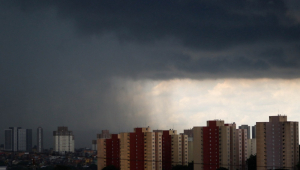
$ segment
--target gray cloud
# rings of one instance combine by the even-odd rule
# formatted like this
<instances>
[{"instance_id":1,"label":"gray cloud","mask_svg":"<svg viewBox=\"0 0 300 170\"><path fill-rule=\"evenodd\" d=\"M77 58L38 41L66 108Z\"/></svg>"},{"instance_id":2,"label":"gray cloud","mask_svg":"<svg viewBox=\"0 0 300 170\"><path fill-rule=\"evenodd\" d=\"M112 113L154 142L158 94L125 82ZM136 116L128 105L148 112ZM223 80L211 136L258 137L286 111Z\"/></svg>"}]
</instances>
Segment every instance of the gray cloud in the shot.
<instances>
[{"instance_id":1,"label":"gray cloud","mask_svg":"<svg viewBox=\"0 0 300 170\"><path fill-rule=\"evenodd\" d=\"M77 146L89 146L90 142L84 139L93 139L97 131L107 128L115 132L132 129L136 125L145 125L144 120L150 119L147 113L149 102L147 98L133 99L140 91L138 87L129 89L124 81L113 81L117 77L134 80L152 79L193 78L197 79L218 78L258 78L262 77L279 78L299 78L299 47L300 31L296 13L291 14L290 10L295 11L300 8L283 1L239 1L235 0L223 2L215 1L117 1L0 1L0 72L0 111L5 119L0 124L2 129L12 126L35 128L41 124L48 132L48 146L51 146L51 130L55 130L57 125L65 125L86 138L78 138Z\"/></svg>"}]
</instances>

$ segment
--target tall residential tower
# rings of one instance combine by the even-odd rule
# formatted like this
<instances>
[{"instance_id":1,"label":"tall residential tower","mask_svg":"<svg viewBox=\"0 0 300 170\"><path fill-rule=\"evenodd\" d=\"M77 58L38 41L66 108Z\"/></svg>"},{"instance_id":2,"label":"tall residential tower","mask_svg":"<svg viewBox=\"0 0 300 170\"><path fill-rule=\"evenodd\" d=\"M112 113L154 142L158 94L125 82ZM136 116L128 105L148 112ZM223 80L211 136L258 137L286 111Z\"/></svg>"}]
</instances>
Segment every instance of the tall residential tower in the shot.
<instances>
[{"instance_id":1,"label":"tall residential tower","mask_svg":"<svg viewBox=\"0 0 300 170\"><path fill-rule=\"evenodd\" d=\"M68 127L61 126L63 127L58 127L57 131L53 131L54 143L54 150L55 152L59 152L60 154L64 154L66 152L74 152L74 147L75 145L73 132L72 131L68 131Z\"/></svg>"},{"instance_id":2,"label":"tall residential tower","mask_svg":"<svg viewBox=\"0 0 300 170\"><path fill-rule=\"evenodd\" d=\"M257 170L278 169L294 169L299 161L299 131L298 122L287 121L287 116L281 115L276 116L269 116L269 122L256 122L256 136L257 144L256 142L257 152Z\"/></svg>"},{"instance_id":3,"label":"tall residential tower","mask_svg":"<svg viewBox=\"0 0 300 170\"><path fill-rule=\"evenodd\" d=\"M37 152L42 152L43 150L43 129L40 127L38 127L37 130Z\"/></svg>"}]
</instances>

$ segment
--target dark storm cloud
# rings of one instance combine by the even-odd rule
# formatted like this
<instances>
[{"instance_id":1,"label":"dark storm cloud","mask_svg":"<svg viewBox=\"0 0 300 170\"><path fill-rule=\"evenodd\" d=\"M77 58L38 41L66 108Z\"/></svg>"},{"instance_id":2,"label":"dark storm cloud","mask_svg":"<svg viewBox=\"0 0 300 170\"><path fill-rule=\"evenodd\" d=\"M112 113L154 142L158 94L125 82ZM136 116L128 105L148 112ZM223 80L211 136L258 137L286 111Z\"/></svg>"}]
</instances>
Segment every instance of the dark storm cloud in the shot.
<instances>
[{"instance_id":1,"label":"dark storm cloud","mask_svg":"<svg viewBox=\"0 0 300 170\"><path fill-rule=\"evenodd\" d=\"M283 45L294 46L293 51L297 49L296 44L299 44L300 36L300 22L295 19L300 16L290 16L291 12L300 9L299 3L292 1L273 0L267 1L261 1L257 0L245 1L232 0L228 1L182 1L178 0L174 1L123 1L117 0L115 1L30 1L15 1L14 4L26 14L35 11L40 11L50 9L54 9L58 18L65 22L71 22L77 27L76 31L82 36L92 36L96 35L103 36L109 34L115 35L121 43L133 42L132 43L148 45L160 41L166 40L177 41L185 47L192 51L220 51L235 48L242 45L246 46L264 42L265 44L277 42ZM263 47L258 47L260 51L258 55L253 58L243 52L238 56L232 56L225 54L212 58L210 57L202 56L203 58L195 61L187 59L190 57L178 51L173 54L163 55L159 54L157 58L151 56L151 58L144 57L141 59L136 60L130 57L126 56L127 66L132 64L136 67L125 68L125 73L123 67L118 67L122 70L118 74L128 73L132 75L145 72L146 74L154 70L162 70L161 75L153 77L177 76L183 72L193 73L199 71L200 76L202 72L215 74L218 70L222 71L230 71L227 76L239 77L243 77L247 71L254 69L260 69L264 71L270 69L283 69L290 66L294 68L298 66L298 57L291 57L285 53L288 49L284 48L271 50ZM274 77L267 72L263 72L262 77ZM171 66L181 73L179 73L169 72ZM121 63L124 58L119 56L117 62ZM138 64L144 66L139 69ZM182 60L177 57L182 56ZM294 53L295 56L300 53ZM133 63L137 61L138 65Z\"/></svg>"},{"instance_id":2,"label":"dark storm cloud","mask_svg":"<svg viewBox=\"0 0 300 170\"><path fill-rule=\"evenodd\" d=\"M151 119L147 113L149 105L148 99L134 97L141 93L140 87L132 87L122 80L189 78L201 79L210 78L258 78L262 77L279 78L299 78L300 31L296 13L299 8L295 2L291 11L289 1L264 1L256 0L242 1L238 0L224 1L113 1L71 1L0 1L0 109L2 120L0 124L2 129L12 126L19 126L31 128L42 126L48 131L48 145L51 145L51 131L62 125L68 126L76 135L85 137L76 138L76 143L80 146L88 146L92 138L102 129L109 129L115 132L132 130L134 126L145 125L145 120Z\"/></svg>"},{"instance_id":3,"label":"dark storm cloud","mask_svg":"<svg viewBox=\"0 0 300 170\"><path fill-rule=\"evenodd\" d=\"M166 1L126 1L117 0L113 1L52 1L48 2L40 1L21 1L20 6L24 11L42 9L48 7L54 7L57 11L59 17L64 19L73 21L83 34L103 34L109 32L116 34L120 39L136 41L152 41L169 37L175 37L188 46L204 49L219 49L228 47L239 43L252 43L263 40L268 41L278 40L291 41L298 41L300 36L299 24L294 24L294 19L287 16L288 9L286 1L277 0L263 1L240 1L236 0L224 1L182 1L178 0Z\"/></svg>"}]
</instances>

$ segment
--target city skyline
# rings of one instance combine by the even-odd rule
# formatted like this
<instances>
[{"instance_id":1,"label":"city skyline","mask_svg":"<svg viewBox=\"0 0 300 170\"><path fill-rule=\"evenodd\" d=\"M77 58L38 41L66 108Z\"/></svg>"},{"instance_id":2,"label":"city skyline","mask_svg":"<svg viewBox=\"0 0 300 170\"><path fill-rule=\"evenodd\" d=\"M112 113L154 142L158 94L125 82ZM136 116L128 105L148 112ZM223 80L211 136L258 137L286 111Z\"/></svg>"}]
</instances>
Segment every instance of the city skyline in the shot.
<instances>
[{"instance_id":1,"label":"city skyline","mask_svg":"<svg viewBox=\"0 0 300 170\"><path fill-rule=\"evenodd\" d=\"M52 138L52 139L46 148L43 146L45 146L44 141L44 132L43 134L44 129L41 127L37 127L37 131L36 134L32 134L32 129L23 129L20 127L9 127L9 129L23 130L30 130L31 132L31 141L37 141L36 143L32 142L32 147L36 146L38 149L38 135L39 129L42 129L42 149L48 149L52 148L53 149L55 148L55 144L53 142L53 138L55 135L56 137L58 132L62 129L66 129L66 132L70 133L73 139L74 137L73 131L68 131L68 127L66 126L59 126L55 128L61 129L58 131L51 131L51 132L50 136L46 136L46 138ZM110 129L103 129L98 131L95 135L94 133L94 138L88 139L80 139L79 137L79 141L82 140L89 144L83 146L83 145L75 146L75 149L84 148L88 148L93 149L93 144L96 140L94 139L103 138L110 138L110 134L127 133L131 133L132 130L124 131L121 130L117 132L111 132ZM247 136L249 133L250 139L253 139L253 127L257 126L255 124L262 121L257 121L253 126L249 125L241 124L235 124L239 122L230 122L229 122L225 119L208 119L204 121L224 121L228 124L228 122L230 126L232 123L239 129L243 126L249 126L250 132L247 132ZM189 128L183 129L179 131L177 129L171 128L162 129L158 130L158 128L152 128L154 133L155 132L162 131L174 130L180 134L184 133L188 134L190 133L185 131L190 131L194 127L204 126L206 124L202 124L200 125L194 125ZM277 114L279 115L268 115L271 116L287 116L285 115ZM140 128L144 126L142 126L134 126L131 128ZM5 133L8 129L4 129L4 133L3 138L6 134ZM0 144L3 144L5 148L5 141L4 139L3 143L0 142ZM36 139L34 138L36 135ZM55 133L56 135L53 134Z\"/></svg>"},{"instance_id":2,"label":"city skyline","mask_svg":"<svg viewBox=\"0 0 300 170\"><path fill-rule=\"evenodd\" d=\"M101 130L108 129L113 133L128 132L134 127L145 127L149 126L153 129L177 129L179 133L194 126L205 125L206 120L222 119L230 123L236 122L237 126L244 124L252 126L258 121L267 122L269 115L286 114L290 120L299 121L300 81L300 2L295 0L243 1L232 0L219 2L213 1L133 1L129 2L119 1L43 1L33 0L27 1L16 0L0 2L0 87L0 111L1 115L0 126L0 141L4 142L4 130L8 127L21 127L32 129L43 126L44 148L53 147L52 132L59 126L68 126L76 137L76 147L91 147L91 142ZM34 129L33 134L33 144L37 141Z\"/></svg>"}]
</instances>

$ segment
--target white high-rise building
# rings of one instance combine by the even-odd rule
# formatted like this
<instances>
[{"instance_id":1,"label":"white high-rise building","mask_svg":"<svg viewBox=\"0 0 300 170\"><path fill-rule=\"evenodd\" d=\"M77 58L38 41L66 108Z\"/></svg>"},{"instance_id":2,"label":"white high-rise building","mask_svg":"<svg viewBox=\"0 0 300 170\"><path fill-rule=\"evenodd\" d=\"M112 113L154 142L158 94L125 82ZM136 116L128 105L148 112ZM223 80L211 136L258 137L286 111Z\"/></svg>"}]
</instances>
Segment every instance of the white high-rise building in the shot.
<instances>
[{"instance_id":1,"label":"white high-rise building","mask_svg":"<svg viewBox=\"0 0 300 170\"><path fill-rule=\"evenodd\" d=\"M55 152L59 152L60 154L64 154L66 152L74 152L74 148L75 144L74 140L74 136L72 132L73 131L68 131L68 127L58 127L57 131L55 131L53 132L54 142L54 150Z\"/></svg>"},{"instance_id":2,"label":"white high-rise building","mask_svg":"<svg viewBox=\"0 0 300 170\"><path fill-rule=\"evenodd\" d=\"M40 127L38 127L37 130L37 152L42 152L43 150L43 129Z\"/></svg>"}]
</instances>

